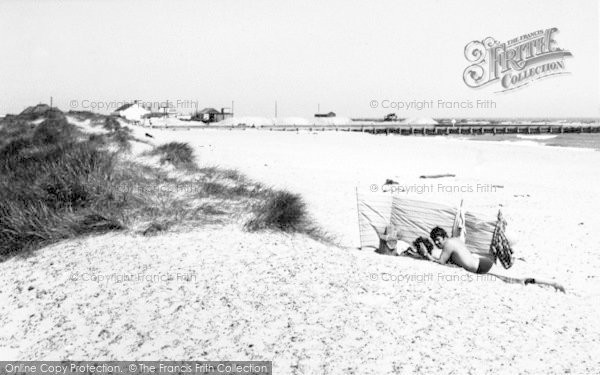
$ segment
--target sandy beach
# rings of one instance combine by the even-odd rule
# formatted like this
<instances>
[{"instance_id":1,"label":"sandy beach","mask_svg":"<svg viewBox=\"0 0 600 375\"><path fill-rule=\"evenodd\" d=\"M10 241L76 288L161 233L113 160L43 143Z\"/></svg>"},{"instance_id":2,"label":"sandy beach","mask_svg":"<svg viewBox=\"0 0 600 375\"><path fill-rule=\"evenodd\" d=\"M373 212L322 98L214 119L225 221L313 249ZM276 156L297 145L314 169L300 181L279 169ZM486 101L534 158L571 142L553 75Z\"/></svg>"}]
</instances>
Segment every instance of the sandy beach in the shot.
<instances>
[{"instance_id":1,"label":"sandy beach","mask_svg":"<svg viewBox=\"0 0 600 375\"><path fill-rule=\"evenodd\" d=\"M14 258L0 265L1 300L0 325L12 329L0 331L0 358L60 359L73 358L117 359L127 352L131 359L237 359L273 360L274 373L337 374L437 372L450 373L594 373L600 370L596 349L600 343L600 240L592 233L600 226L598 192L600 153L592 150L513 143L469 141L439 137L374 136L360 133L191 130L133 129L138 137L151 132L155 144L177 141L187 142L195 148L200 164L235 168L253 179L301 194L307 202L310 214L319 225L337 238L338 246L327 245L300 235L244 232L239 225L182 229L148 238L131 233L115 233L67 241L40 250L27 259ZM412 186L434 185L427 194L409 193L408 197L456 204L462 198L469 209L495 212L500 205L518 239L515 265L509 271L495 265L492 271L503 275L555 279L566 287L567 295L543 287L508 284L491 277L477 277L460 269L410 259L379 256L368 250L359 250L355 189L368 190L374 185L380 188L387 178ZM432 180L418 179L428 174L452 174L456 177ZM138 276L123 281L109 276L117 274Z\"/></svg>"},{"instance_id":2,"label":"sandy beach","mask_svg":"<svg viewBox=\"0 0 600 375\"><path fill-rule=\"evenodd\" d=\"M365 375L410 374L495 375L600 374L600 238L594 231L600 228L600 0L543 0L488 2L478 0L280 1L99 1L0 1L0 320L0 375Z\"/></svg>"}]
</instances>

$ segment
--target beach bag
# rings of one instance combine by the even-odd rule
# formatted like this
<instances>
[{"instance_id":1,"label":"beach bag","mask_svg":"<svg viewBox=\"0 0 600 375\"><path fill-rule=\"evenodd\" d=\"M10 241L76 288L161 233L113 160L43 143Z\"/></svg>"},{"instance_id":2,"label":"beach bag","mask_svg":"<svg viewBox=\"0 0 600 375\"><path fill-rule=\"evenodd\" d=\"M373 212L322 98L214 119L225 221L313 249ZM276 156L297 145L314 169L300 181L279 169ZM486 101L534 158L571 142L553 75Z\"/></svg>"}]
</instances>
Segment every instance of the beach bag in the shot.
<instances>
[{"instance_id":1,"label":"beach bag","mask_svg":"<svg viewBox=\"0 0 600 375\"><path fill-rule=\"evenodd\" d=\"M490 247L490 251L495 257L496 261L499 260L502 265L505 269L511 268L514 262L513 251L511 245L506 236L506 226L507 224L500 210L498 213L498 219L493 233L492 240Z\"/></svg>"}]
</instances>

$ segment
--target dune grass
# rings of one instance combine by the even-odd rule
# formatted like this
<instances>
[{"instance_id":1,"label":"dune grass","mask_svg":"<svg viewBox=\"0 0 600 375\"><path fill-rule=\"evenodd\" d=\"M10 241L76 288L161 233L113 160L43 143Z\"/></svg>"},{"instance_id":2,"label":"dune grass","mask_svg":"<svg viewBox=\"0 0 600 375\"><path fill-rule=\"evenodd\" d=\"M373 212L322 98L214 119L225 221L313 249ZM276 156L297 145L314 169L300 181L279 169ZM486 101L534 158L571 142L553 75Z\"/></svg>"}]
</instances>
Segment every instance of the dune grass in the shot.
<instances>
[{"instance_id":1,"label":"dune grass","mask_svg":"<svg viewBox=\"0 0 600 375\"><path fill-rule=\"evenodd\" d=\"M187 143L175 142L171 142L156 147L148 153L149 155L160 156L160 161L163 165L165 163L170 163L176 167L188 169L195 169L196 166L195 161L195 156L192 148Z\"/></svg>"},{"instance_id":2,"label":"dune grass","mask_svg":"<svg viewBox=\"0 0 600 375\"><path fill-rule=\"evenodd\" d=\"M0 147L0 252L0 256L30 247L81 234L105 230L117 229L123 227L110 211L121 204L112 193L109 185L116 160L114 154L99 148L89 141L79 141L80 133L68 123L62 114L53 113L37 127L32 128L26 124L14 122L2 128L20 127L26 131L13 132L13 137Z\"/></svg>"},{"instance_id":3,"label":"dune grass","mask_svg":"<svg viewBox=\"0 0 600 375\"><path fill-rule=\"evenodd\" d=\"M169 143L157 147L147 154L159 155L162 163L170 163L186 171L185 179L175 172L139 163L131 158L123 157L132 139L129 129L110 118L102 120L110 133L86 135L68 122L63 113L54 110L45 112L46 118L37 125L17 117L5 118L0 124L0 260L64 239L95 233L128 229L144 235L154 235L180 225L196 228L206 225L238 222L250 231L277 230L306 233L320 239L326 238L310 224L305 205L301 197L286 191L277 191L250 180L237 171L211 167L197 168L192 147L184 143Z\"/></svg>"},{"instance_id":4,"label":"dune grass","mask_svg":"<svg viewBox=\"0 0 600 375\"><path fill-rule=\"evenodd\" d=\"M289 232L303 233L319 241L331 243L335 243L335 239L328 233L318 226L314 224L313 220L309 217L307 208L302 196L283 190L272 190L268 189L265 197L256 202L252 208L252 217L245 223L244 228L249 231L274 230Z\"/></svg>"},{"instance_id":5,"label":"dune grass","mask_svg":"<svg viewBox=\"0 0 600 375\"><path fill-rule=\"evenodd\" d=\"M254 217L246 223L246 228L253 231L264 229L277 229L285 231L295 231L299 230L306 225L307 220L306 215L306 206L301 196L285 191L276 191L269 194L267 198L263 200L254 207Z\"/></svg>"}]
</instances>

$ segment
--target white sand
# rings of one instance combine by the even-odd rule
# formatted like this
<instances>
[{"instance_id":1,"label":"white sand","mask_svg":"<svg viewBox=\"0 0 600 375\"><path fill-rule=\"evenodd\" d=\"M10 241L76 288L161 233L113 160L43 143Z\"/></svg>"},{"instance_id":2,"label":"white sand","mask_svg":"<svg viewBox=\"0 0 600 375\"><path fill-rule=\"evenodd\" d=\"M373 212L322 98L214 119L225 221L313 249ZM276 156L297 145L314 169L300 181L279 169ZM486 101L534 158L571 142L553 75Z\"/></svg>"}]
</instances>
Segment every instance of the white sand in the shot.
<instances>
[{"instance_id":1,"label":"white sand","mask_svg":"<svg viewBox=\"0 0 600 375\"><path fill-rule=\"evenodd\" d=\"M106 134L109 132L101 125L93 126L90 119L83 120L79 120L72 116L66 116L68 122L79 127L82 132L90 134Z\"/></svg>"},{"instance_id":2,"label":"white sand","mask_svg":"<svg viewBox=\"0 0 600 375\"><path fill-rule=\"evenodd\" d=\"M522 139L542 140L546 140L553 139L557 137L557 135L523 135L519 134L515 137Z\"/></svg>"},{"instance_id":3,"label":"white sand","mask_svg":"<svg viewBox=\"0 0 600 375\"><path fill-rule=\"evenodd\" d=\"M414 118L409 118L400 122L400 124L407 125L434 125L438 123L438 122L431 118L416 118L412 117Z\"/></svg>"},{"instance_id":4,"label":"white sand","mask_svg":"<svg viewBox=\"0 0 600 375\"><path fill-rule=\"evenodd\" d=\"M439 137L399 137L337 132L201 131L151 130L155 142L187 141L199 151L201 164L234 167L260 181L303 194L313 217L327 230L335 234L346 249L326 246L300 236L243 233L237 225L229 228L199 228L194 232L172 233L149 238L126 234L112 234L56 244L25 260L13 259L0 265L0 327L11 328L0 332L0 358L53 359L78 358L111 359L273 359L276 373L385 373L418 371L452 373L597 373L600 369L597 349L600 342L600 238L592 231L600 227L598 190L600 153L587 150L446 139ZM456 203L462 196L469 207L478 211L495 210L500 203L519 240L519 260L509 272L495 266L493 271L510 275L555 278L567 287L567 295L543 288L505 284L495 279L477 280L462 270L410 259L385 257L352 248L358 246L355 186L381 185L388 178L403 182L465 186L479 183L505 186L494 193L435 193L434 199ZM71 272L94 274L129 273L160 274L189 268L197 271L197 279L185 282L132 282L100 284L93 281L68 281ZM455 179L417 180L418 175L454 173ZM385 281L385 273L404 278L399 282Z\"/></svg>"}]
</instances>

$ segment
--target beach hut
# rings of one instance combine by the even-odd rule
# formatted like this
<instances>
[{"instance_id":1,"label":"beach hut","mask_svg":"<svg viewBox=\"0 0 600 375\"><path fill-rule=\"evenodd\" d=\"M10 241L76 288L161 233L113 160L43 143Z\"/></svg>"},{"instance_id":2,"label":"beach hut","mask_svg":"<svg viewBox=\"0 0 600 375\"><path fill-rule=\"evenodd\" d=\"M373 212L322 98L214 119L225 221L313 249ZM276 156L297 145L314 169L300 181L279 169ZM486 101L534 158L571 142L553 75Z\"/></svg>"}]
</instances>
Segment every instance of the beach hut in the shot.
<instances>
[{"instance_id":1,"label":"beach hut","mask_svg":"<svg viewBox=\"0 0 600 375\"><path fill-rule=\"evenodd\" d=\"M211 123L220 122L224 120L229 119L233 117L233 113L225 111L225 108L223 108L219 111L213 108L205 108L200 111L195 113L192 119L202 121L206 123Z\"/></svg>"},{"instance_id":2,"label":"beach hut","mask_svg":"<svg viewBox=\"0 0 600 375\"><path fill-rule=\"evenodd\" d=\"M314 115L314 117L319 118L325 118L332 117L336 117L336 115L335 113L330 111L331 112L325 113L318 113Z\"/></svg>"}]
</instances>

